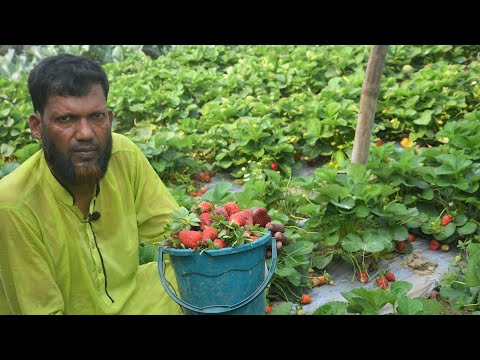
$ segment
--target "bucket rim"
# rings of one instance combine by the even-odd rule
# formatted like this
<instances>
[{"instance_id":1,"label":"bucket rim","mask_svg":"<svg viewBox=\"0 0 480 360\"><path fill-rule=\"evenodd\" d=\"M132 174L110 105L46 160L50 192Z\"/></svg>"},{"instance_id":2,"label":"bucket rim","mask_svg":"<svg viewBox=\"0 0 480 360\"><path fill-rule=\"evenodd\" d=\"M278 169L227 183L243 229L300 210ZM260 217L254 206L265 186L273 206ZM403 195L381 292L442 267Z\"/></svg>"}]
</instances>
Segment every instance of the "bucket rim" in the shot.
<instances>
[{"instance_id":1,"label":"bucket rim","mask_svg":"<svg viewBox=\"0 0 480 360\"><path fill-rule=\"evenodd\" d=\"M270 230L269 232L256 240L250 243L245 244L240 246L231 247L219 249L204 250L201 254L205 253L211 256L219 256L233 254L242 252L250 250L258 247L264 245L271 240L272 236ZM177 256L201 255L197 250L189 249L180 249L168 248L162 247L165 254Z\"/></svg>"}]
</instances>

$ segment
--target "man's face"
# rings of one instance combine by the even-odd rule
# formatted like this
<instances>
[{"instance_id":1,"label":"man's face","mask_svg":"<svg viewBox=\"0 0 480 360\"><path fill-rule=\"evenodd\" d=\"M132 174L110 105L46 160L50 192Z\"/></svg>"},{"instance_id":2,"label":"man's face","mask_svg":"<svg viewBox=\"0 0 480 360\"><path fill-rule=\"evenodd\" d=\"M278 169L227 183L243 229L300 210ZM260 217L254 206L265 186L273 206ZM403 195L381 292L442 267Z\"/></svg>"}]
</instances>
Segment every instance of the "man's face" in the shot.
<instances>
[{"instance_id":1,"label":"man's face","mask_svg":"<svg viewBox=\"0 0 480 360\"><path fill-rule=\"evenodd\" d=\"M86 96L78 97L51 96L48 100L39 126L45 157L53 172L62 181L70 185L94 184L105 175L111 154L112 144L111 125L113 117L112 111L106 108L106 100L100 85L94 85Z\"/></svg>"}]
</instances>

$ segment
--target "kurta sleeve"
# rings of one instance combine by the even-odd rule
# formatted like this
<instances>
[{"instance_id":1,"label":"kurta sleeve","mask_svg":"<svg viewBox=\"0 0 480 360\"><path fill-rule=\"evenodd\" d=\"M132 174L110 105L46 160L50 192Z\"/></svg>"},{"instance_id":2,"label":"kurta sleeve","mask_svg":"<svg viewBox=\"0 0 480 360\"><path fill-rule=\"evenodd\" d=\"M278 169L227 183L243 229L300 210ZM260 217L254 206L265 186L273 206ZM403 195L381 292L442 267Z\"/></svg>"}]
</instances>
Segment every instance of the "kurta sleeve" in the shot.
<instances>
[{"instance_id":1,"label":"kurta sleeve","mask_svg":"<svg viewBox=\"0 0 480 360\"><path fill-rule=\"evenodd\" d=\"M60 291L55 281L55 270L41 238L39 228L29 216L19 208L12 206L2 206L0 210L0 279L1 285L0 292L3 291L5 296L0 296L0 313L7 314L62 314L64 310L64 302Z\"/></svg>"},{"instance_id":2,"label":"kurta sleeve","mask_svg":"<svg viewBox=\"0 0 480 360\"><path fill-rule=\"evenodd\" d=\"M137 146L134 157L135 165L134 167L135 171L133 180L134 184L135 205L139 232L139 240L149 243L156 243L164 239L166 232L165 226L170 222L171 212L179 207L175 200L162 181L151 165Z\"/></svg>"}]
</instances>

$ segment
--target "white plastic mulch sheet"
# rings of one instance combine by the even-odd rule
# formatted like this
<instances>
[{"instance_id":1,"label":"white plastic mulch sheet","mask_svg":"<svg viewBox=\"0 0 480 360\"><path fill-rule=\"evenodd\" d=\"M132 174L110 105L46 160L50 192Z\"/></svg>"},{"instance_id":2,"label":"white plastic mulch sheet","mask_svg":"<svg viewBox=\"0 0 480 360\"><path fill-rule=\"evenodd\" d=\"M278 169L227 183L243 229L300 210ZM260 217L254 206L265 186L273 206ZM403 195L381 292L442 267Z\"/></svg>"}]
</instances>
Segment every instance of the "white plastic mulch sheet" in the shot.
<instances>
[{"instance_id":1,"label":"white plastic mulch sheet","mask_svg":"<svg viewBox=\"0 0 480 360\"><path fill-rule=\"evenodd\" d=\"M361 283L357 278L353 276L353 267L344 261L340 260L326 267L334 283L333 287L328 284L312 288L309 294L313 300L310 304L303 305L303 309L306 314L312 314L317 308L326 303L332 301L347 301L340 292L347 292L357 287L363 286L367 288L375 288L377 275L382 270L389 270L394 274L397 280L402 280L410 282L413 286L408 295L412 297L427 297L430 291L434 289L440 282L443 275L447 272L459 250L454 247L448 252L444 252L440 250L432 251L428 249L428 240L416 238L418 239L411 243L413 247L412 254L399 254L391 259L380 261L379 270L368 274L370 279L367 284ZM383 311L380 313L391 312L391 306ZM294 309L299 304L294 304L291 314L295 313ZM277 306L283 304L279 302L272 305Z\"/></svg>"}]
</instances>

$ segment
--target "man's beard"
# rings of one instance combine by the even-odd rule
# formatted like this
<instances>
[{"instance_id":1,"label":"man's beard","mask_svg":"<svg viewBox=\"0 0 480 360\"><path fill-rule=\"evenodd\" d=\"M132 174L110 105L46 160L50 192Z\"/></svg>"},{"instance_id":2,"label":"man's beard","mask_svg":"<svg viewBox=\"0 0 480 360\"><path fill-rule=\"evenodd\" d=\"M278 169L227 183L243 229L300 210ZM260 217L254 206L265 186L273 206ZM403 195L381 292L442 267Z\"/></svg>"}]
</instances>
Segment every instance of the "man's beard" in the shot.
<instances>
[{"instance_id":1,"label":"man's beard","mask_svg":"<svg viewBox=\"0 0 480 360\"><path fill-rule=\"evenodd\" d=\"M42 145L46 161L51 167L54 174L62 181L70 185L94 184L100 180L106 173L111 155L112 147L112 135L109 131L106 142L103 146L97 142L86 144L82 144L82 146L89 145L95 145L98 153L98 159L95 163L87 164L75 167L70 159L66 157L60 152L52 139L45 133L44 129L41 130ZM70 146L68 150L69 155L74 153L75 147Z\"/></svg>"}]
</instances>

